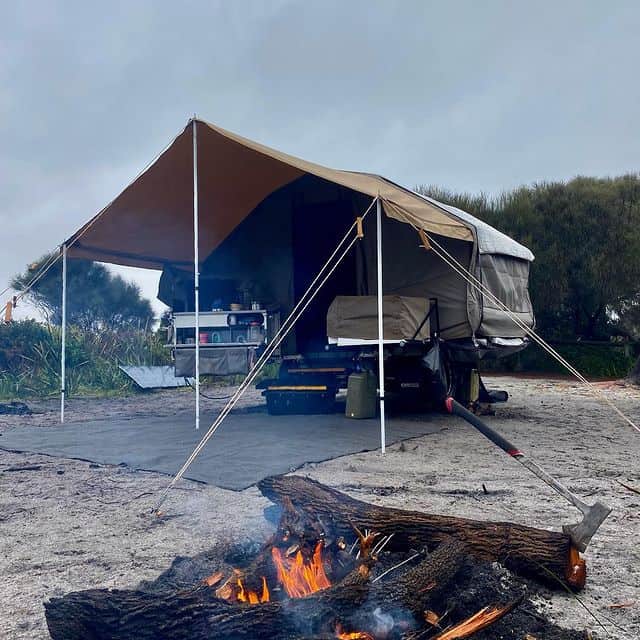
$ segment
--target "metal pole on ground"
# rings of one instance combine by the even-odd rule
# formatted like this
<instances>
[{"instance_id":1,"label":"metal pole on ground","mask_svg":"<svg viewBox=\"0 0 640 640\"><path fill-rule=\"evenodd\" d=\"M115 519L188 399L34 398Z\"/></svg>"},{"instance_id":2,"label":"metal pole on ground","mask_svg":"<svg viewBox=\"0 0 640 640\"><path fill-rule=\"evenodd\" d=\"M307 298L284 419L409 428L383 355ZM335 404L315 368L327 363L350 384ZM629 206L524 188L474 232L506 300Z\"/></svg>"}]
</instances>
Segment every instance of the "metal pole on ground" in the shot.
<instances>
[{"instance_id":1,"label":"metal pole on ground","mask_svg":"<svg viewBox=\"0 0 640 640\"><path fill-rule=\"evenodd\" d=\"M382 208L381 199L378 197L376 210L377 240L377 305L378 327L379 393L381 451L384 455L386 448L385 402L384 339L383 296L383 276L382 253Z\"/></svg>"},{"instance_id":2,"label":"metal pole on ground","mask_svg":"<svg viewBox=\"0 0 640 640\"><path fill-rule=\"evenodd\" d=\"M63 243L62 250L62 303L61 326L61 394L60 417L60 422L64 423L65 404L66 368L66 308L67 268L67 246Z\"/></svg>"},{"instance_id":3,"label":"metal pole on ground","mask_svg":"<svg viewBox=\"0 0 640 640\"><path fill-rule=\"evenodd\" d=\"M193 217L194 239L194 295L195 317L195 427L198 431L200 424L200 366L199 357L200 353L199 344L200 323L199 312L199 242L198 235L199 223L198 200L198 176L197 153L197 129L195 117L192 122L193 156Z\"/></svg>"}]
</instances>

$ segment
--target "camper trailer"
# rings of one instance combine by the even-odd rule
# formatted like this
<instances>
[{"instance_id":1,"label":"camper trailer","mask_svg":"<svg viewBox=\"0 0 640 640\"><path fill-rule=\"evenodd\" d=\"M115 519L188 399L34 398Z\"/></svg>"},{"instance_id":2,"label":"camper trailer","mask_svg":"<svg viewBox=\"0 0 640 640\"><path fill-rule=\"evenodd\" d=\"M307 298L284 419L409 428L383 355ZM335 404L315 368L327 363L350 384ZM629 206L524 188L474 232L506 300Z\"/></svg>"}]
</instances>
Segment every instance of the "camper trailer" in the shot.
<instances>
[{"instance_id":1,"label":"camper trailer","mask_svg":"<svg viewBox=\"0 0 640 640\"><path fill-rule=\"evenodd\" d=\"M265 146L201 120L193 118L143 174L65 243L69 256L162 271L158 297L173 309L169 347L174 355L177 376L247 374L264 352L281 364L277 378L261 382L271 411L329 410L337 391L357 382L363 389L386 388L388 399L399 398L403 405L435 402L447 391L466 405L505 397L485 391L476 370L483 359L502 357L523 348L534 321L528 290L529 266L534 257L528 249L465 212L416 193L378 175L327 168ZM280 343L281 329L346 235L356 227L357 239L315 291L311 301ZM384 319L380 340L378 318ZM375 372L385 369L384 380Z\"/></svg>"},{"instance_id":2,"label":"camper trailer","mask_svg":"<svg viewBox=\"0 0 640 640\"><path fill-rule=\"evenodd\" d=\"M167 265L161 276L159 298L172 308L171 343L177 376L195 375L195 342L199 341L200 375L246 374L294 307L360 211L365 211L370 198L322 178L307 175L268 195L203 262L200 277L199 332L195 334L194 284L192 271ZM412 224L386 216L382 224L384 348L386 399L407 409L438 404L443 391L467 405L504 400L507 394L486 391L478 373L479 362L486 359L500 358L523 349L528 342L524 331L486 296L481 294L430 250ZM362 237L313 299L274 356L280 364L278 377L261 382L270 412L330 412L338 391L347 388L351 374L378 375L378 349L375 216L369 214L362 222ZM474 241L439 237L439 246L479 280L527 326L533 328L534 318L528 291L529 266L534 257L527 248L462 210L410 192L472 228Z\"/></svg>"}]
</instances>

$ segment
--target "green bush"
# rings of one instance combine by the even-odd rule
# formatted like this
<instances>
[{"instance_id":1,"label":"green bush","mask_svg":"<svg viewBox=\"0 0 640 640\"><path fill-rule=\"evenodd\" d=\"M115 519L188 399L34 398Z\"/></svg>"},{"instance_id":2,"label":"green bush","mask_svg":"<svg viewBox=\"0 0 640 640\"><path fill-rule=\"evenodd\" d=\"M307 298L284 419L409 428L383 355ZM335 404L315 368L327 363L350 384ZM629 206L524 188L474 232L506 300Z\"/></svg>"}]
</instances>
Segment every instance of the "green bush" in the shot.
<instances>
[{"instance_id":1,"label":"green bush","mask_svg":"<svg viewBox=\"0 0 640 640\"><path fill-rule=\"evenodd\" d=\"M132 390L132 382L118 368L119 364L138 365L157 365L170 363L170 354L157 334L132 329L124 330L105 329L100 331L84 331L72 325L67 332L66 367L67 372L66 383L67 392L72 395L95 393L120 393ZM61 333L60 328L28 320L0 325L0 398L56 395L60 390L60 361Z\"/></svg>"},{"instance_id":2,"label":"green bush","mask_svg":"<svg viewBox=\"0 0 640 640\"><path fill-rule=\"evenodd\" d=\"M562 345L552 345L556 351L585 376L592 378L620 378L625 377L632 367L637 357L630 345L604 344L600 345L588 344L564 344ZM484 363L481 367L484 371L523 372L558 373L571 375L561 364L536 345L532 345L523 351L502 360Z\"/></svg>"},{"instance_id":3,"label":"green bush","mask_svg":"<svg viewBox=\"0 0 640 640\"><path fill-rule=\"evenodd\" d=\"M635 173L611 178L577 177L567 182L540 183L511 190L493 198L456 193L429 186L417 187L420 192L467 211L529 247L537 257L531 265L529 286L539 332L548 339L561 340L583 339L604 341L613 335L627 335L639 340L636 306L640 303L640 174Z\"/></svg>"}]
</instances>

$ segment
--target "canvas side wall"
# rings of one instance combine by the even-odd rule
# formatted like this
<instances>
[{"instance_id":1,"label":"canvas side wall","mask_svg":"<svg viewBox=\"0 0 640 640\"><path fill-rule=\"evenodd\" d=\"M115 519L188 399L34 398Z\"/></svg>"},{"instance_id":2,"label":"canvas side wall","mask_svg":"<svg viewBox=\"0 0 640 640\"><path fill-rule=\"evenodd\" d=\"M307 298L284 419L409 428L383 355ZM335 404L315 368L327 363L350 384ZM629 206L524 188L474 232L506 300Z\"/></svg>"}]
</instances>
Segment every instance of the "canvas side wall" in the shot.
<instances>
[{"instance_id":1,"label":"canvas side wall","mask_svg":"<svg viewBox=\"0 0 640 640\"><path fill-rule=\"evenodd\" d=\"M535 324L534 314L528 288L529 269L530 265L528 261L508 256L484 254L479 257L479 265L483 284L523 322L532 329ZM525 337L525 332L512 321L506 313L484 294L482 300L482 314L481 321L477 334L481 336L510 338L508 337Z\"/></svg>"},{"instance_id":2,"label":"canvas side wall","mask_svg":"<svg viewBox=\"0 0 640 640\"><path fill-rule=\"evenodd\" d=\"M418 234L410 225L385 217L383 221L383 283L385 296L393 294L427 298L436 298L438 302L442 338L453 339L469 337L472 333L469 311L467 307L468 295L466 282L432 252L421 248ZM359 268L366 286L362 293L376 294L375 219L371 217L366 221L362 255ZM463 265L470 265L473 244L469 242L438 237L438 242Z\"/></svg>"}]
</instances>

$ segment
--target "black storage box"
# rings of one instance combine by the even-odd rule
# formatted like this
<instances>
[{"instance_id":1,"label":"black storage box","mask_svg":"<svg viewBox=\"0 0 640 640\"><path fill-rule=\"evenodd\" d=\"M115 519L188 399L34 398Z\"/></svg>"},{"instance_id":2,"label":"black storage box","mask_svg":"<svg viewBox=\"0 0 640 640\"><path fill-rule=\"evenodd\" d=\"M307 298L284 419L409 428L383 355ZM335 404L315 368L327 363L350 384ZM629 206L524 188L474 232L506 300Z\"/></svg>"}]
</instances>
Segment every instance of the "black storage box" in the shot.
<instances>
[{"instance_id":1,"label":"black storage box","mask_svg":"<svg viewBox=\"0 0 640 640\"><path fill-rule=\"evenodd\" d=\"M286 389L279 388L271 389L267 388L262 392L266 399L268 413L272 415L300 414L304 415L315 414L327 414L335 412L335 404L336 390L332 388L327 388L320 390L315 390L303 387L299 389L290 388Z\"/></svg>"}]
</instances>

